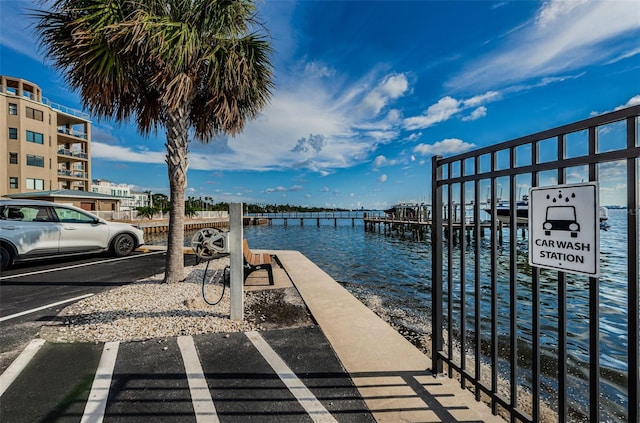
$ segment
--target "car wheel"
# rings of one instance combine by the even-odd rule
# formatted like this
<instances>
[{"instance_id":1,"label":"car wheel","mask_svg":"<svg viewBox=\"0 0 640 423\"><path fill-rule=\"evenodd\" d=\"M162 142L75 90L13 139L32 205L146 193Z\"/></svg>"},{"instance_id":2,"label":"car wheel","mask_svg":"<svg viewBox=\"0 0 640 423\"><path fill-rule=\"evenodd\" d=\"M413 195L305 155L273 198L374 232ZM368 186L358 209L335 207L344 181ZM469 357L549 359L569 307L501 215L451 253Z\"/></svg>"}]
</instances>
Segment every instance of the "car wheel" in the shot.
<instances>
[{"instance_id":1,"label":"car wheel","mask_svg":"<svg viewBox=\"0 0 640 423\"><path fill-rule=\"evenodd\" d=\"M119 257L123 257L129 255L133 251L135 244L132 236L127 234L119 234L114 240L112 244L112 252L115 256Z\"/></svg>"},{"instance_id":2,"label":"car wheel","mask_svg":"<svg viewBox=\"0 0 640 423\"><path fill-rule=\"evenodd\" d=\"M0 246L0 270L2 270L6 269L12 265L14 260L12 252L4 246Z\"/></svg>"}]
</instances>

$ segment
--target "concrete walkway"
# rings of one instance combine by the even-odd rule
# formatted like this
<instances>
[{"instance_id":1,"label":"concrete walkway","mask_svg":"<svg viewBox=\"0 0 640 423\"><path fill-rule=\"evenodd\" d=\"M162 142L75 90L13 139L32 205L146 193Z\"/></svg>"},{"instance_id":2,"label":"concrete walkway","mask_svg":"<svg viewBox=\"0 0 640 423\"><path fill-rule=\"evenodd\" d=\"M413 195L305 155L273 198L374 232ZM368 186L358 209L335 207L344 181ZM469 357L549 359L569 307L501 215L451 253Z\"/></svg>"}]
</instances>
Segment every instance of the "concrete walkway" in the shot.
<instances>
[{"instance_id":1,"label":"concrete walkway","mask_svg":"<svg viewBox=\"0 0 640 423\"><path fill-rule=\"evenodd\" d=\"M477 402L471 392L461 389L458 382L443 376L436 377L430 372L431 360L316 265L298 251L271 251L280 261L321 329L331 344L346 370L351 376L365 402L378 422L505 422L501 418L494 416L485 404Z\"/></svg>"}]
</instances>

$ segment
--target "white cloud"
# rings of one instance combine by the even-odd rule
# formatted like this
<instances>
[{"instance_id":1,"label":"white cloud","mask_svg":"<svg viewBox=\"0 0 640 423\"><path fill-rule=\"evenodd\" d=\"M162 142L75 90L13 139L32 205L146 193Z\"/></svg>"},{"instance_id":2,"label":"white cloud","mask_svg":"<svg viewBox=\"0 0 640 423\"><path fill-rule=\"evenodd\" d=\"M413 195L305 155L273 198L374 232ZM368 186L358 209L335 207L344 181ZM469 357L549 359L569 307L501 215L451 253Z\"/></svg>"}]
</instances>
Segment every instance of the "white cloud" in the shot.
<instances>
[{"instance_id":1,"label":"white cloud","mask_svg":"<svg viewBox=\"0 0 640 423\"><path fill-rule=\"evenodd\" d=\"M417 132L409 135L406 140L409 141L415 141L419 139L422 135L422 132Z\"/></svg>"},{"instance_id":2,"label":"white cloud","mask_svg":"<svg viewBox=\"0 0 640 423\"><path fill-rule=\"evenodd\" d=\"M422 115L406 118L404 121L404 127L409 130L423 129L445 121L451 118L455 115L469 108L477 108L476 118L483 117L486 113L486 107L479 109L482 105L500 99L500 94L495 91L490 91L467 99L459 100L449 96L441 98L437 103L430 106L427 109Z\"/></svg>"},{"instance_id":3,"label":"white cloud","mask_svg":"<svg viewBox=\"0 0 640 423\"><path fill-rule=\"evenodd\" d=\"M637 105L640 105L640 94L629 99L625 105L619 106L615 108L615 110L619 110L625 108Z\"/></svg>"},{"instance_id":4,"label":"white cloud","mask_svg":"<svg viewBox=\"0 0 640 423\"><path fill-rule=\"evenodd\" d=\"M321 78L330 77L334 75L335 71L327 66L317 62L310 62L305 64L304 72L307 77L316 78Z\"/></svg>"},{"instance_id":5,"label":"white cloud","mask_svg":"<svg viewBox=\"0 0 640 423\"><path fill-rule=\"evenodd\" d=\"M363 133L365 134L373 139L380 141L382 143L386 143L398 137L399 135L398 131L368 131Z\"/></svg>"},{"instance_id":6,"label":"white cloud","mask_svg":"<svg viewBox=\"0 0 640 423\"><path fill-rule=\"evenodd\" d=\"M277 186L279 187L272 188L268 188L264 191L268 193L277 192L284 192L288 189L282 186Z\"/></svg>"},{"instance_id":7,"label":"white cloud","mask_svg":"<svg viewBox=\"0 0 640 423\"><path fill-rule=\"evenodd\" d=\"M388 178L386 174L384 174L380 176L377 180L379 183L383 183L387 181Z\"/></svg>"},{"instance_id":8,"label":"white cloud","mask_svg":"<svg viewBox=\"0 0 640 423\"><path fill-rule=\"evenodd\" d=\"M618 106L614 108L615 111L630 107L635 106L640 104L640 94L639 94L630 98L625 104ZM604 111L592 111L589 116L594 116L609 112L612 110L608 110ZM602 131L607 131L607 129L603 127Z\"/></svg>"},{"instance_id":9,"label":"white cloud","mask_svg":"<svg viewBox=\"0 0 640 423\"><path fill-rule=\"evenodd\" d=\"M379 167L384 166L387 162L386 156L380 155L376 157L373 163L374 168L375 167Z\"/></svg>"},{"instance_id":10,"label":"white cloud","mask_svg":"<svg viewBox=\"0 0 640 423\"><path fill-rule=\"evenodd\" d=\"M398 164L398 160L390 160L385 157L386 156L380 155L375 158L373 162L373 166L374 168L378 168L386 166L392 166Z\"/></svg>"},{"instance_id":11,"label":"white cloud","mask_svg":"<svg viewBox=\"0 0 640 423\"><path fill-rule=\"evenodd\" d=\"M470 108L479 106L495 100L499 99L500 95L497 91L489 91L487 92L461 101L465 109L466 108Z\"/></svg>"},{"instance_id":12,"label":"white cloud","mask_svg":"<svg viewBox=\"0 0 640 423\"><path fill-rule=\"evenodd\" d=\"M369 117L359 116L353 112L367 95L367 86L360 81L343 90L344 94L335 98L335 92L329 84L308 84L306 80L299 80L297 85L289 83L287 91L283 89L275 92L270 104L259 118L248 123L243 133L228 141L229 152L212 155L209 159L209 169L229 170L233 169L260 170L291 168L303 168L325 175L332 173L334 169L350 167L368 160L378 145L388 143L399 135L389 120L398 119L398 112L391 112L384 118L384 126ZM374 91L384 94L387 102L404 92L403 83L407 79L400 75L391 75L382 78L382 82L369 88L369 92ZM382 126L390 129L373 129Z\"/></svg>"},{"instance_id":13,"label":"white cloud","mask_svg":"<svg viewBox=\"0 0 640 423\"><path fill-rule=\"evenodd\" d=\"M374 117L378 115L384 107L388 104L390 100L396 99L404 95L407 91L409 87L407 77L403 74L395 74L388 76L376 87L367 94L360 105L361 112L367 113Z\"/></svg>"},{"instance_id":14,"label":"white cloud","mask_svg":"<svg viewBox=\"0 0 640 423\"><path fill-rule=\"evenodd\" d=\"M481 106L474 110L473 110L471 114L462 118L463 121L472 121L486 116L487 114L487 109L485 106Z\"/></svg>"},{"instance_id":15,"label":"white cloud","mask_svg":"<svg viewBox=\"0 0 640 423\"><path fill-rule=\"evenodd\" d=\"M554 0L546 1L541 9L540 9L536 18L536 24L542 27L556 23L563 15L567 15L575 10L585 4L588 0L564 0L560 1Z\"/></svg>"},{"instance_id":16,"label":"white cloud","mask_svg":"<svg viewBox=\"0 0 640 423\"><path fill-rule=\"evenodd\" d=\"M637 49L637 38L640 27L639 11L637 1L621 1L551 0L543 3L537 14L536 18L509 35L503 48L498 49L475 61L470 61L462 72L454 76L446 85L454 89L482 89L574 71L593 64L600 64L616 57L624 56Z\"/></svg>"},{"instance_id":17,"label":"white cloud","mask_svg":"<svg viewBox=\"0 0 640 423\"><path fill-rule=\"evenodd\" d=\"M122 162L148 163L163 164L165 163L166 152L162 151L154 152L141 149L139 151L135 151L128 147L117 146L94 141L91 144L91 150L92 158L97 158Z\"/></svg>"},{"instance_id":18,"label":"white cloud","mask_svg":"<svg viewBox=\"0 0 640 423\"><path fill-rule=\"evenodd\" d=\"M632 48L631 50L622 52L617 56L610 59L606 64L611 64L634 56L640 54L640 47L636 48Z\"/></svg>"},{"instance_id":19,"label":"white cloud","mask_svg":"<svg viewBox=\"0 0 640 423\"><path fill-rule=\"evenodd\" d=\"M269 188L265 189L264 193L283 192L292 192L299 191L303 190L303 187L299 185L294 185L294 186L287 188L283 186L278 186L273 188Z\"/></svg>"},{"instance_id":20,"label":"white cloud","mask_svg":"<svg viewBox=\"0 0 640 423\"><path fill-rule=\"evenodd\" d=\"M437 123L448 120L452 116L460 110L460 102L449 96L440 99L437 103L430 106L423 115L405 119L404 124L405 128L410 130L427 128Z\"/></svg>"},{"instance_id":21,"label":"white cloud","mask_svg":"<svg viewBox=\"0 0 640 423\"><path fill-rule=\"evenodd\" d=\"M459 139L444 139L444 140L431 144L420 144L414 148L414 152L425 156L428 155L441 155L462 153L475 147L475 144L465 142Z\"/></svg>"},{"instance_id":22,"label":"white cloud","mask_svg":"<svg viewBox=\"0 0 640 423\"><path fill-rule=\"evenodd\" d=\"M308 138L303 137L298 140L296 146L290 151L295 152L309 152L313 150L318 154L322 149L326 143L325 138L321 135L316 135L310 134Z\"/></svg>"}]
</instances>

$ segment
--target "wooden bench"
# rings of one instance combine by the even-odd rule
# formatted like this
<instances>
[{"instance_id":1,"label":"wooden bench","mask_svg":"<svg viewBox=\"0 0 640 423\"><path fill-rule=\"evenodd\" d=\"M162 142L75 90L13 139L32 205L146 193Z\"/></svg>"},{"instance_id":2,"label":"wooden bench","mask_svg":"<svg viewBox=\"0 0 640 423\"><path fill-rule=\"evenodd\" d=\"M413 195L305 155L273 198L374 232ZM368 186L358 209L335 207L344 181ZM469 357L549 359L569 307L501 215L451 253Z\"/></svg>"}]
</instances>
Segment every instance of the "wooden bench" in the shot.
<instances>
[{"instance_id":1,"label":"wooden bench","mask_svg":"<svg viewBox=\"0 0 640 423\"><path fill-rule=\"evenodd\" d=\"M266 253L253 253L249 247L248 242L245 238L243 241L243 250L245 266L244 267L244 276L245 282L250 273L257 270L265 270L268 272L269 284L274 285L273 273L270 254Z\"/></svg>"}]
</instances>

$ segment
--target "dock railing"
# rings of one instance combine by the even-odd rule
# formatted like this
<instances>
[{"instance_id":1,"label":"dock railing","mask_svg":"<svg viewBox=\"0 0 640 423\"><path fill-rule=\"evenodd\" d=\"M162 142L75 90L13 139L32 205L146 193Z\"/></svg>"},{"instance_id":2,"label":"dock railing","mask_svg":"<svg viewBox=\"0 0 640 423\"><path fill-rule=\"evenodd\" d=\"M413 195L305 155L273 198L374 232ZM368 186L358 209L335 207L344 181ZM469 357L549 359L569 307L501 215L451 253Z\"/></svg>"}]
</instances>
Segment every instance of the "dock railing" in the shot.
<instances>
[{"instance_id":1,"label":"dock railing","mask_svg":"<svg viewBox=\"0 0 640 423\"><path fill-rule=\"evenodd\" d=\"M302 218L307 219L352 219L350 218L362 219L364 215L375 213L379 213L379 211L329 211L307 212L284 212L262 213L246 213L247 216L258 218L273 219L298 219Z\"/></svg>"},{"instance_id":2,"label":"dock railing","mask_svg":"<svg viewBox=\"0 0 640 423\"><path fill-rule=\"evenodd\" d=\"M284 225L287 225L289 220L299 220L300 225L304 225L305 220L313 220L319 227L321 221L332 221L336 227L339 221L350 220L352 225L368 216L375 215L379 215L384 213L380 211L356 210L354 211L328 211L306 212L283 212L261 213L246 213L244 217L257 221L264 220L271 224L275 221L282 221Z\"/></svg>"},{"instance_id":3,"label":"dock railing","mask_svg":"<svg viewBox=\"0 0 640 423\"><path fill-rule=\"evenodd\" d=\"M462 386L474 390L477 400L488 399L494 413L504 415L511 421L535 422L552 421L603 421L640 422L639 329L639 188L640 146L638 140L640 105L627 108L448 158L433 157L432 165L433 228L432 233L432 357L434 373L458 377ZM623 323L615 332L617 347L626 350L626 356L616 360L611 358L599 333L611 322L603 314L612 307L604 303L611 287L601 287L600 277L581 276L555 270L542 270L528 264L528 245L519 238L517 230L509 230L507 246L501 246L497 238L498 223L496 210L500 192L509 192L510 221L508 227L515 229L518 193L531 187L577 183L598 180L601 194L617 191L627 210L619 254L626 256L622 271L615 277L626 281L615 295L626 299L613 311ZM488 200L492 229L489 239L480 238L480 223L475 222L475 237L453 242L453 230L443 218L444 209L474 201L476 217L480 215L482 203ZM466 220L463 207L461 219Z\"/></svg>"}]
</instances>

